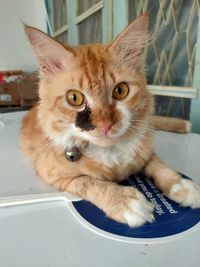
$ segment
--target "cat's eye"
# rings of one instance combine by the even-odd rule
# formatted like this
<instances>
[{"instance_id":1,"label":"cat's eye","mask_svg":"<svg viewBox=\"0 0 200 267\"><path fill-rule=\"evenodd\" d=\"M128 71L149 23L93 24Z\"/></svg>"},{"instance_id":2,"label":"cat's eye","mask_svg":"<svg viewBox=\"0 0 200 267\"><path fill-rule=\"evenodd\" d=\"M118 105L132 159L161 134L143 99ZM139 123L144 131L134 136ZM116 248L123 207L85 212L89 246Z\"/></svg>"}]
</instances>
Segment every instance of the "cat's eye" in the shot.
<instances>
[{"instance_id":1,"label":"cat's eye","mask_svg":"<svg viewBox=\"0 0 200 267\"><path fill-rule=\"evenodd\" d=\"M85 97L84 96L82 93L76 90L71 90L67 92L66 97L67 101L73 106L81 106L84 102Z\"/></svg>"},{"instance_id":2,"label":"cat's eye","mask_svg":"<svg viewBox=\"0 0 200 267\"><path fill-rule=\"evenodd\" d=\"M125 98L128 94L129 92L129 88L127 84L123 82L120 83L116 86L115 87L113 90L112 94L113 98L117 100L121 100Z\"/></svg>"}]
</instances>

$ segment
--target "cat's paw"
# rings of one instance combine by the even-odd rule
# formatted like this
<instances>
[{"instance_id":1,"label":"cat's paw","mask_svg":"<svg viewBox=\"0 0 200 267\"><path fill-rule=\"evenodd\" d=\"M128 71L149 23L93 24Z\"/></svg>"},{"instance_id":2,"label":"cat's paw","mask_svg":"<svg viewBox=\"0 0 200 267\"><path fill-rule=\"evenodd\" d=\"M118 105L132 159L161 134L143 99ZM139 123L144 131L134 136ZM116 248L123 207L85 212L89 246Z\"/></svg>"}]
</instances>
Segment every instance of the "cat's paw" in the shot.
<instances>
[{"instance_id":1,"label":"cat's paw","mask_svg":"<svg viewBox=\"0 0 200 267\"><path fill-rule=\"evenodd\" d=\"M198 185L194 182L190 180L186 179L181 179L179 182L174 184L171 189L168 196L169 198L178 203L182 206L184 207L199 208L200 208L200 186Z\"/></svg>"},{"instance_id":2,"label":"cat's paw","mask_svg":"<svg viewBox=\"0 0 200 267\"><path fill-rule=\"evenodd\" d=\"M152 204L146 200L146 199L141 193L137 192L137 199L133 199L128 203L128 207L124 212L124 217L126 220L129 226L133 227L137 227L142 225L147 222L151 222L150 223L154 221L154 217L153 212L154 208Z\"/></svg>"},{"instance_id":3,"label":"cat's paw","mask_svg":"<svg viewBox=\"0 0 200 267\"><path fill-rule=\"evenodd\" d=\"M150 223L154 221L153 210L154 210L154 206L149 202L147 200L144 195L137 191L137 190L129 188L124 188L123 192L120 197L120 201L117 206L113 207L112 206L112 211L108 216L115 220L120 222L125 223L132 227L138 227L146 223L146 222L150 222Z\"/></svg>"}]
</instances>

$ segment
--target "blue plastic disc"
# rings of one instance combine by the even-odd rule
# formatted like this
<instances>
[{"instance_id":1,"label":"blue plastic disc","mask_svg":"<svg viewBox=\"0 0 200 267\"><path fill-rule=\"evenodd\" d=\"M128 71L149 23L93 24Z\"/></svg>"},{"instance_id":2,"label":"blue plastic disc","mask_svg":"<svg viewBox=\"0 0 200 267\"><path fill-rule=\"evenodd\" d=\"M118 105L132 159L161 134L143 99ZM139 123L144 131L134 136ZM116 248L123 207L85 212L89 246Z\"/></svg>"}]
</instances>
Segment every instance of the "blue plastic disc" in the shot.
<instances>
[{"instance_id":1,"label":"blue plastic disc","mask_svg":"<svg viewBox=\"0 0 200 267\"><path fill-rule=\"evenodd\" d=\"M132 186L136 188L145 195L148 200L153 203L155 207L154 214L155 218L155 222L151 223L147 223L140 227L136 228L132 228L127 225L116 222L108 218L103 211L87 201L83 200L76 202L72 202L75 209L79 214L82 217L88 222L94 226L108 233L124 237L139 238L143 238L148 239L165 237L175 235L185 231L193 227L200 222L200 209L183 208L171 200L164 196L162 194L155 186L151 181L142 174L138 174L136 175L131 175L128 180L126 180L121 184L127 186ZM182 175L182 177L188 179L186 176Z\"/></svg>"}]
</instances>

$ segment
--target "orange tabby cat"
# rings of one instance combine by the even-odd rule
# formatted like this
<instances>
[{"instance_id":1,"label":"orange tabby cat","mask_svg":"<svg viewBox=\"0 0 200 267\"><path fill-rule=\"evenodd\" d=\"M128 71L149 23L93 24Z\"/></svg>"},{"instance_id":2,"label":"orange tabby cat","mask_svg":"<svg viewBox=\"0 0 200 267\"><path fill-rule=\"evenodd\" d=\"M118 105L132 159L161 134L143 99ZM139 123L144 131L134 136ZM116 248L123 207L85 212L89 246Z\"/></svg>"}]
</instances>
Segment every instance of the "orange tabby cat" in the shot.
<instances>
[{"instance_id":1,"label":"orange tabby cat","mask_svg":"<svg viewBox=\"0 0 200 267\"><path fill-rule=\"evenodd\" d=\"M24 151L31 159L37 172L46 182L60 190L71 192L91 202L100 208L111 218L119 222L126 223L133 227L139 226L145 223L153 221L153 207L137 189L118 185L117 182L127 178L132 173L143 171L147 176L151 177L156 185L166 196L184 206L195 208L200 207L200 188L194 182L183 179L174 171L165 166L154 153L152 149L153 129L150 115L153 111L153 102L152 97L146 89L146 83L143 69L141 52L147 37L147 29L148 19L146 13L138 18L132 23L109 45L96 44L74 47L69 46L65 47L42 32L32 27L26 27L25 31L34 49L40 64L40 81L39 92L40 100L39 104L26 114L23 120L23 126L21 132L21 145ZM81 158L74 162L66 159L64 155L64 150L70 151L77 147L81 153Z\"/></svg>"}]
</instances>

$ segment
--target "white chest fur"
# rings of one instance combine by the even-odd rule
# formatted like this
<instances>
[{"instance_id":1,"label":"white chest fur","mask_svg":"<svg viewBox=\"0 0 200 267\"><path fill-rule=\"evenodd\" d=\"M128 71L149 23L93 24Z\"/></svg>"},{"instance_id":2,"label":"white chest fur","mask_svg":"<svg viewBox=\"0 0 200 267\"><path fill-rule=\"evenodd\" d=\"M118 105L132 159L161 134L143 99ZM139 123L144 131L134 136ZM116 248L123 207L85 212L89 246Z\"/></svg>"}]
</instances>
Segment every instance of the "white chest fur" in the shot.
<instances>
[{"instance_id":1,"label":"white chest fur","mask_svg":"<svg viewBox=\"0 0 200 267\"><path fill-rule=\"evenodd\" d=\"M133 162L135 154L137 150L138 146L141 141L142 135L141 138L136 138L124 140L123 141L118 143L114 146L110 147L104 147L93 145L95 146L88 147L86 151L84 151L84 154L89 157L90 157L95 160L95 161L108 167L111 167L115 165L127 165Z\"/></svg>"}]
</instances>

